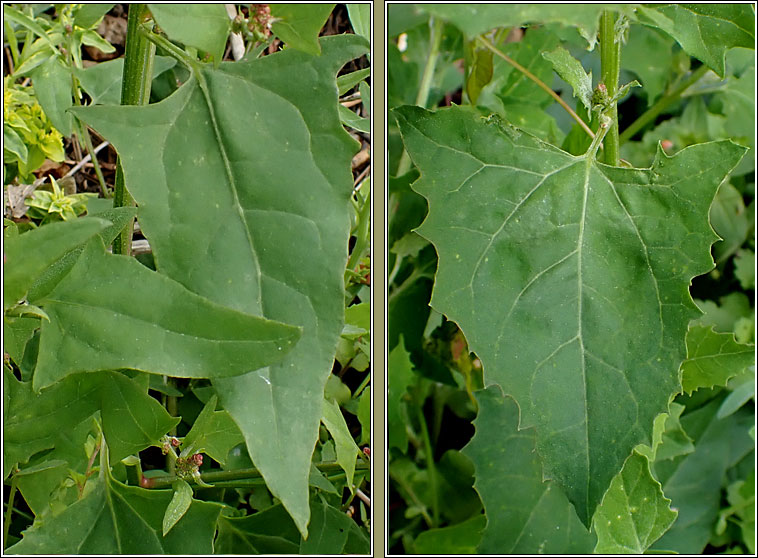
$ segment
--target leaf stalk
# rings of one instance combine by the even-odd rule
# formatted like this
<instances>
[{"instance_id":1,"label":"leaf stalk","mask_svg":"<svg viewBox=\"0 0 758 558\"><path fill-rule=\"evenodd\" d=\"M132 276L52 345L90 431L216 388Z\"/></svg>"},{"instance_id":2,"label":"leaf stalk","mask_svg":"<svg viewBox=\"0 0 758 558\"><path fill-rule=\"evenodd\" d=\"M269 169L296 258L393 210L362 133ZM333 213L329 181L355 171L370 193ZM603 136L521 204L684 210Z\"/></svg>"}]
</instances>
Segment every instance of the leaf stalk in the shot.
<instances>
[{"instance_id":1,"label":"leaf stalk","mask_svg":"<svg viewBox=\"0 0 758 558\"><path fill-rule=\"evenodd\" d=\"M621 41L617 39L615 27L617 18L613 12L606 10L601 15L599 40L600 44L602 82L606 87L609 98L614 99L617 93L620 68L620 53ZM618 114L617 101L612 100L610 110L605 113L611 120L606 135L604 147L604 163L613 166L618 166L620 158L620 149L618 125Z\"/></svg>"}]
</instances>

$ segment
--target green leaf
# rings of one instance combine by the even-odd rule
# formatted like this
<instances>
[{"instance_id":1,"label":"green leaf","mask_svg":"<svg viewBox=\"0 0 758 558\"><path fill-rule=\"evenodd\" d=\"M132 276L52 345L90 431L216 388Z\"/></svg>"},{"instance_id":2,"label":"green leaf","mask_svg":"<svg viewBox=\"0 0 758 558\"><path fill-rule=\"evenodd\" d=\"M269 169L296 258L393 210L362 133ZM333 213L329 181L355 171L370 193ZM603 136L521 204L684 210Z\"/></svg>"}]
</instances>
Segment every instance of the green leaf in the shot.
<instances>
[{"instance_id":1,"label":"green leaf","mask_svg":"<svg viewBox=\"0 0 758 558\"><path fill-rule=\"evenodd\" d=\"M751 227L748 213L744 204L743 198L739 191L729 182L724 182L719 189L710 211L710 220L715 231L723 240L716 243L713 248L715 258L717 263L721 263L738 250L746 240Z\"/></svg>"},{"instance_id":2,"label":"green leaf","mask_svg":"<svg viewBox=\"0 0 758 558\"><path fill-rule=\"evenodd\" d=\"M114 461L141 450L157 442L159 438L177 423L178 419L169 416L159 403L123 374L116 372L104 372L72 375L37 395L32 390L32 382L19 382L6 370L4 377L5 389L9 396L4 412L4 421L6 428L4 451L4 476L15 463L24 463L35 453L52 447L61 429L72 428L97 411L101 410L104 431Z\"/></svg>"},{"instance_id":3,"label":"green leaf","mask_svg":"<svg viewBox=\"0 0 758 558\"><path fill-rule=\"evenodd\" d=\"M219 4L147 4L157 23L161 28L171 39L206 52L212 56L216 66L221 62L229 33L231 22L223 5Z\"/></svg>"},{"instance_id":4,"label":"green leaf","mask_svg":"<svg viewBox=\"0 0 758 558\"><path fill-rule=\"evenodd\" d=\"M414 553L425 555L448 554L476 554L478 545L481 539L481 534L485 527L487 520L486 515L478 515L457 524L441 528L431 529L421 532L413 544Z\"/></svg>"},{"instance_id":5,"label":"green leaf","mask_svg":"<svg viewBox=\"0 0 758 558\"><path fill-rule=\"evenodd\" d=\"M362 445L371 443L371 387L367 386L360 395L357 415L361 426L360 444Z\"/></svg>"},{"instance_id":6,"label":"green leaf","mask_svg":"<svg viewBox=\"0 0 758 558\"><path fill-rule=\"evenodd\" d=\"M322 421L333 438L335 442L337 457L337 461L345 472L348 486L352 487L353 480L355 469L356 457L360 455L361 451L356 444L348 428L343 415L337 403L324 399L323 406L323 414Z\"/></svg>"},{"instance_id":7,"label":"green leaf","mask_svg":"<svg viewBox=\"0 0 758 558\"><path fill-rule=\"evenodd\" d=\"M366 133L370 133L370 119L361 117L353 111L339 104L339 113L341 122L345 125L356 130Z\"/></svg>"},{"instance_id":8,"label":"green leaf","mask_svg":"<svg viewBox=\"0 0 758 558\"><path fill-rule=\"evenodd\" d=\"M664 31L676 40L688 54L697 58L710 67L722 80L725 75L725 54L728 49L734 47L754 47L755 12L749 4L664 4L638 6L636 10L637 16L642 23L655 26Z\"/></svg>"},{"instance_id":9,"label":"green leaf","mask_svg":"<svg viewBox=\"0 0 758 558\"><path fill-rule=\"evenodd\" d=\"M159 438L180 422L179 418L171 417L157 400L147 395L146 390L140 388L128 377L116 372L102 373L108 377L107 381L102 381L99 392L103 428L109 448L111 460L115 462L129 455L136 454L152 444L157 444Z\"/></svg>"},{"instance_id":10,"label":"green leaf","mask_svg":"<svg viewBox=\"0 0 758 558\"><path fill-rule=\"evenodd\" d=\"M706 546L719 513L723 480L727 469L744 457L755 445L747 431L754 424L754 415L749 412L740 412L720 420L715 416L722 400L717 398L703 407L683 416L681 421L684 428L695 441L695 452L674 460L656 461L653 465L655 476L662 482L664 494L672 500L672 507L678 510L679 514L673 526L653 545L654 549L664 549L686 554L700 554Z\"/></svg>"},{"instance_id":11,"label":"green leaf","mask_svg":"<svg viewBox=\"0 0 758 558\"><path fill-rule=\"evenodd\" d=\"M489 50L481 48L474 50L472 63L470 72L466 80L466 92L472 105L475 105L482 89L485 86L492 80L493 74L493 53Z\"/></svg>"},{"instance_id":12,"label":"green leaf","mask_svg":"<svg viewBox=\"0 0 758 558\"><path fill-rule=\"evenodd\" d=\"M734 260L735 268L734 272L742 287L747 290L754 289L755 287L755 271L756 263L755 254L752 250L746 249L744 250L738 250Z\"/></svg>"},{"instance_id":13,"label":"green leaf","mask_svg":"<svg viewBox=\"0 0 758 558\"><path fill-rule=\"evenodd\" d=\"M559 47L550 52L545 52L541 55L552 64L554 69L558 75L572 87L574 96L582 102L588 111L592 109L592 96L593 92L592 81L592 73L585 72L580 62L573 57L564 47Z\"/></svg>"},{"instance_id":14,"label":"green leaf","mask_svg":"<svg viewBox=\"0 0 758 558\"><path fill-rule=\"evenodd\" d=\"M163 519L162 532L164 538L168 533L185 514L191 506L192 501L193 491L190 485L182 479L178 479L172 484L174 492L173 496L166 510Z\"/></svg>"},{"instance_id":15,"label":"green leaf","mask_svg":"<svg viewBox=\"0 0 758 558\"><path fill-rule=\"evenodd\" d=\"M729 382L729 388L731 392L724 400L717 413L717 418L721 419L733 414L746 403L755 397L755 375L754 370L750 370L749 372L740 376Z\"/></svg>"},{"instance_id":16,"label":"green leaf","mask_svg":"<svg viewBox=\"0 0 758 558\"><path fill-rule=\"evenodd\" d=\"M438 16L455 25L471 37L485 32L497 27L523 27L529 24L557 23L577 27L582 35L588 42L590 51L595 43L599 26L599 17L602 11L607 9L618 10L619 5L585 4L578 5L560 4L551 4L547 10L544 5L534 4L427 4L419 7L432 14Z\"/></svg>"},{"instance_id":17,"label":"green leaf","mask_svg":"<svg viewBox=\"0 0 758 558\"><path fill-rule=\"evenodd\" d=\"M630 26L628 42L622 44L621 63L622 67L635 73L643 84L648 106L649 106L663 94L672 74L671 68L674 58L672 52L673 40L658 30L641 25L634 24Z\"/></svg>"},{"instance_id":18,"label":"green leaf","mask_svg":"<svg viewBox=\"0 0 758 558\"><path fill-rule=\"evenodd\" d=\"M110 225L107 220L88 218L68 222L52 223L12 238L6 239L4 243L4 257L3 306L5 310L23 298L36 279L53 263L68 251L90 238Z\"/></svg>"},{"instance_id":19,"label":"green leaf","mask_svg":"<svg viewBox=\"0 0 758 558\"><path fill-rule=\"evenodd\" d=\"M754 360L755 346L736 343L733 333L718 333L711 327L693 325L688 331L686 336L687 352L687 358L682 364L682 386L684 391L690 395L699 388L711 388L717 386L725 386L729 379L743 372Z\"/></svg>"},{"instance_id":20,"label":"green leaf","mask_svg":"<svg viewBox=\"0 0 758 558\"><path fill-rule=\"evenodd\" d=\"M653 430L652 443L650 447L643 445L638 445L634 450L647 457L649 461L668 459L694 452L692 440L682 428L679 418L686 407L673 402L669 406L669 412L661 414L655 419Z\"/></svg>"},{"instance_id":21,"label":"green leaf","mask_svg":"<svg viewBox=\"0 0 758 558\"><path fill-rule=\"evenodd\" d=\"M97 485L86 496L67 508L59 515L37 522L25 532L22 540L5 551L12 554L212 554L216 523L222 508L217 504L193 500L189 508L166 536L162 535L164 512L172 499L173 492L169 490L150 490L126 486L106 474L104 479L91 478L88 482Z\"/></svg>"},{"instance_id":22,"label":"green leaf","mask_svg":"<svg viewBox=\"0 0 758 558\"><path fill-rule=\"evenodd\" d=\"M495 385L475 393L479 406L479 411L474 423L477 432L462 452L473 461L475 468L475 487L485 507L487 521L478 550L480 554L581 554L590 553L595 543L595 537L581 523L573 507L559 487L552 482L543 480L543 471L535 447L534 429L519 430L519 406L509 397L504 396L500 387Z\"/></svg>"},{"instance_id":23,"label":"green leaf","mask_svg":"<svg viewBox=\"0 0 758 558\"><path fill-rule=\"evenodd\" d=\"M677 517L677 513L669 508L671 501L664 497L660 483L651 476L648 459L634 451L624 465L623 469L613 480L593 518L593 528L599 538L594 550L594 554L642 554L658 539L665 533Z\"/></svg>"},{"instance_id":24,"label":"green leaf","mask_svg":"<svg viewBox=\"0 0 758 558\"><path fill-rule=\"evenodd\" d=\"M342 95L344 94L360 82L370 75L370 67L343 75L337 77L338 94Z\"/></svg>"},{"instance_id":25,"label":"green leaf","mask_svg":"<svg viewBox=\"0 0 758 558\"><path fill-rule=\"evenodd\" d=\"M699 309L704 313L701 317L694 321L692 325L713 326L715 331L724 333L731 332L735 332L737 323L741 318L748 317L753 315L753 310L749 300L745 294L740 292L733 292L725 296L719 298L719 304L709 300L704 301L696 300Z\"/></svg>"},{"instance_id":26,"label":"green leaf","mask_svg":"<svg viewBox=\"0 0 758 558\"><path fill-rule=\"evenodd\" d=\"M3 133L3 149L13 154L22 162L26 162L28 159L28 150L24 142L15 130L4 122Z\"/></svg>"},{"instance_id":27,"label":"green leaf","mask_svg":"<svg viewBox=\"0 0 758 558\"><path fill-rule=\"evenodd\" d=\"M84 69L73 69L82 88L90 97L93 104L120 105L124 58L119 58L114 60L99 63ZM176 65L176 60L166 56L155 56L153 63L153 79Z\"/></svg>"},{"instance_id":28,"label":"green leaf","mask_svg":"<svg viewBox=\"0 0 758 558\"><path fill-rule=\"evenodd\" d=\"M88 29L94 26L97 22L103 18L105 14L113 8L114 4L104 4L82 4L76 11L74 22L77 26Z\"/></svg>"},{"instance_id":29,"label":"green leaf","mask_svg":"<svg viewBox=\"0 0 758 558\"><path fill-rule=\"evenodd\" d=\"M679 390L678 368L685 355L684 339L689 321L698 311L687 291L691 278L712 268L709 247L715 238L706 216L717 186L745 153L745 149L728 141L690 147L669 158L660 150L651 169L612 168L596 163L589 154L576 158L523 132L515 139L467 107L455 107L431 113L414 106L396 110L406 148L422 175L413 187L429 200L430 213L418 232L433 243L440 257L431 306L458 324L483 365L486 384L497 382L521 406L521 428L535 426L546 476L563 487L585 525L634 446L649 439L654 417L667 410L669 398Z\"/></svg>"},{"instance_id":30,"label":"green leaf","mask_svg":"<svg viewBox=\"0 0 758 558\"><path fill-rule=\"evenodd\" d=\"M409 354L405 348L403 338L401 334L397 345L389 355L387 366L388 382L387 404L388 446L399 448L404 454L407 450L408 438L406 429L407 419L407 412L405 408L405 399L408 387L414 383L415 379Z\"/></svg>"},{"instance_id":31,"label":"green leaf","mask_svg":"<svg viewBox=\"0 0 758 558\"><path fill-rule=\"evenodd\" d=\"M206 453L224 467L230 450L237 445L244 442L241 432L227 411L215 411L218 396L213 395L196 419L192 427L183 440L183 452L188 448L193 448L192 453Z\"/></svg>"},{"instance_id":32,"label":"green leaf","mask_svg":"<svg viewBox=\"0 0 758 558\"><path fill-rule=\"evenodd\" d=\"M42 325L40 351L33 382L36 391L52 384L69 374L107 369L127 368L180 377L220 377L243 374L279 360L296 342L299 335L298 328L221 306L191 292L178 283L143 266L133 258L107 254L99 238L87 246L69 273L43 299L32 301L43 306L51 319ZM122 296L126 287L141 284L145 290L136 298Z\"/></svg>"},{"instance_id":33,"label":"green leaf","mask_svg":"<svg viewBox=\"0 0 758 558\"><path fill-rule=\"evenodd\" d=\"M309 538L300 542L299 554L317 555L322 554L340 554L347 551L346 547L350 535L356 536L356 540L351 543L353 547L349 553L354 554L369 553L369 540L352 519L342 512L323 501L313 499L310 505L312 519Z\"/></svg>"},{"instance_id":34,"label":"green leaf","mask_svg":"<svg viewBox=\"0 0 758 558\"><path fill-rule=\"evenodd\" d=\"M352 190L351 160L358 147L339 124L335 76L341 64L366 52L369 45L355 35L322 38L322 55L316 57L291 49L258 59L220 65L217 70L205 66L165 101L143 107L90 107L74 111L113 143L120 154L129 191L138 202L140 225L149 240L160 272L219 304L304 327L302 338L280 364L231 379L213 381L221 402L243 432L252 461L262 473L270 490L290 511L305 536L308 519L308 476L322 412L323 389L333 365L335 345L344 325L344 274L349 236L350 195ZM239 125L240 106L247 107L254 128ZM150 130L135 141L135 129Z\"/></svg>"},{"instance_id":35,"label":"green leaf","mask_svg":"<svg viewBox=\"0 0 758 558\"><path fill-rule=\"evenodd\" d=\"M313 55L320 55L321 49L318 38L319 33L334 8L335 4L270 4L271 15L274 19L272 26L272 32L291 47Z\"/></svg>"},{"instance_id":36,"label":"green leaf","mask_svg":"<svg viewBox=\"0 0 758 558\"><path fill-rule=\"evenodd\" d=\"M356 34L363 36L366 40L371 41L371 30L370 26L371 22L371 4L353 4L349 3L346 4L350 21L353 28Z\"/></svg>"},{"instance_id":37,"label":"green leaf","mask_svg":"<svg viewBox=\"0 0 758 558\"><path fill-rule=\"evenodd\" d=\"M26 317L12 318L5 316L3 318L3 346L4 352L9 354L12 359L17 363L21 363L26 345L29 340L40 325L39 319Z\"/></svg>"},{"instance_id":38,"label":"green leaf","mask_svg":"<svg viewBox=\"0 0 758 558\"><path fill-rule=\"evenodd\" d=\"M222 515L218 522L218 535L214 545L214 552L218 554L298 554L300 536L296 526L282 505L278 504L260 512L245 517L233 518Z\"/></svg>"}]
</instances>

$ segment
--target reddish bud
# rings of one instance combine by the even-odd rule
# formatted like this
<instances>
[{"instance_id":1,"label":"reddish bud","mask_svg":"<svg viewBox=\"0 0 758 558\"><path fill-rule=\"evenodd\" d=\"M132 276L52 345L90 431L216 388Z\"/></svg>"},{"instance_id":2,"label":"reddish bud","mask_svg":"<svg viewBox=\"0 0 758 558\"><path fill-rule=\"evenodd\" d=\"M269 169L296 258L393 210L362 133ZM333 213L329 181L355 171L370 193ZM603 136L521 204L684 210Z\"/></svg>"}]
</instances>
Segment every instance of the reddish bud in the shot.
<instances>
[{"instance_id":1,"label":"reddish bud","mask_svg":"<svg viewBox=\"0 0 758 558\"><path fill-rule=\"evenodd\" d=\"M604 93L607 93L607 88L605 84L601 82L599 84L598 82L597 89L600 91Z\"/></svg>"},{"instance_id":2,"label":"reddish bud","mask_svg":"<svg viewBox=\"0 0 758 558\"><path fill-rule=\"evenodd\" d=\"M153 487L154 485L153 479L146 477L142 476L140 480L140 485L142 488L146 488L148 489Z\"/></svg>"},{"instance_id":3,"label":"reddish bud","mask_svg":"<svg viewBox=\"0 0 758 558\"><path fill-rule=\"evenodd\" d=\"M667 151L669 150L673 147L673 143L671 140L665 139L661 141L661 145L663 149Z\"/></svg>"},{"instance_id":4,"label":"reddish bud","mask_svg":"<svg viewBox=\"0 0 758 558\"><path fill-rule=\"evenodd\" d=\"M198 467L202 465L203 461L203 457L202 454L193 454L192 458L194 462Z\"/></svg>"},{"instance_id":5,"label":"reddish bud","mask_svg":"<svg viewBox=\"0 0 758 558\"><path fill-rule=\"evenodd\" d=\"M368 457L372 456L371 455L371 451L370 447L366 447L361 451Z\"/></svg>"},{"instance_id":6,"label":"reddish bud","mask_svg":"<svg viewBox=\"0 0 758 558\"><path fill-rule=\"evenodd\" d=\"M179 447L181 444L180 440L174 437L172 437L171 440L171 445L175 447Z\"/></svg>"}]
</instances>

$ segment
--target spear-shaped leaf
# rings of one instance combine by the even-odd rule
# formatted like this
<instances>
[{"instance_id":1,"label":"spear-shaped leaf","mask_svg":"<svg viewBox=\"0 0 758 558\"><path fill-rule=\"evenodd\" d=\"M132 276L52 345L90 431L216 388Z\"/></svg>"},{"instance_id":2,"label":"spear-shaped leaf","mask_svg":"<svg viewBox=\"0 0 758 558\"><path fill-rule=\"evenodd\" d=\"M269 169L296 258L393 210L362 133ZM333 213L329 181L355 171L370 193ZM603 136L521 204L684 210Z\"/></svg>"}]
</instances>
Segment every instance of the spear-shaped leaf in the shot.
<instances>
[{"instance_id":1,"label":"spear-shaped leaf","mask_svg":"<svg viewBox=\"0 0 758 558\"><path fill-rule=\"evenodd\" d=\"M440 260L431 305L458 323L483 364L486 384L498 383L521 407L521 428L535 426L546 476L562 486L586 527L613 477L637 443L649 442L655 416L667 410L670 397L680 389L677 371L686 354L684 340L689 320L699 314L687 290L691 278L714 267L708 248L716 238L708 223L708 209L720 182L742 157L746 149L725 140L691 147L670 158L660 150L651 169L614 168L599 164L589 155L574 157L525 133L510 134L469 108L456 107L432 113L416 107L403 107L396 112L405 146L422 175L412 187L427 198L430 212L418 232L435 245Z\"/></svg>"}]
</instances>

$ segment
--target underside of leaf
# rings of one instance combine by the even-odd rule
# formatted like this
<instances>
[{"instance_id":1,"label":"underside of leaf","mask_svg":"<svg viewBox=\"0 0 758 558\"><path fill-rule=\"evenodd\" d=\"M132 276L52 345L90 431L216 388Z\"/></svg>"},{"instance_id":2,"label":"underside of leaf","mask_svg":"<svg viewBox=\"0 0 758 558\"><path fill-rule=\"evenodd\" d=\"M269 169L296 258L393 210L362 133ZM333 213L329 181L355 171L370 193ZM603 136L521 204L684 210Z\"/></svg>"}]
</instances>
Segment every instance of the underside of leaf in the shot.
<instances>
[{"instance_id":1,"label":"underside of leaf","mask_svg":"<svg viewBox=\"0 0 758 558\"><path fill-rule=\"evenodd\" d=\"M486 384L498 383L521 407L521 429L535 425L545 476L561 484L586 527L608 486L636 444L649 441L654 418L667 410L670 398L681 389L677 369L686 355L684 340L689 320L699 314L687 290L691 278L714 267L708 248L716 237L708 223L708 210L718 185L746 151L728 140L690 147L670 158L660 151L651 169L614 168L599 164L587 156L574 157L527 134L506 134L472 109L457 106L432 113L416 107L403 107L396 112L406 148L422 176L412 187L427 198L430 212L418 232L433 243L440 258L431 305L458 323L483 364Z\"/></svg>"}]
</instances>

